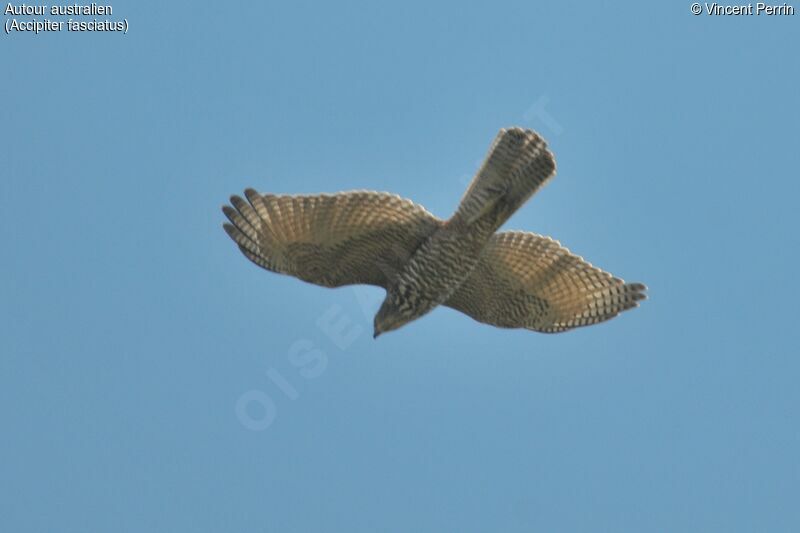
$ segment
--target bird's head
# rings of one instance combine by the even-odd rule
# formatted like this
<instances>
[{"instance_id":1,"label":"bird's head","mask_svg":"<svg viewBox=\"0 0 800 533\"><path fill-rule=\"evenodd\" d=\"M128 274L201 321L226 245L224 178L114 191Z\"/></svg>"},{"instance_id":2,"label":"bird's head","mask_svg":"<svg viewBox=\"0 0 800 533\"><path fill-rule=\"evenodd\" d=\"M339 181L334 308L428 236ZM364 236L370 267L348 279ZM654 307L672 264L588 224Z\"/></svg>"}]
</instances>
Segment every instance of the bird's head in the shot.
<instances>
[{"instance_id":1,"label":"bird's head","mask_svg":"<svg viewBox=\"0 0 800 533\"><path fill-rule=\"evenodd\" d=\"M389 291L380 308L374 318L374 331L373 338L377 338L380 334L400 328L414 318L412 306L398 294Z\"/></svg>"}]
</instances>

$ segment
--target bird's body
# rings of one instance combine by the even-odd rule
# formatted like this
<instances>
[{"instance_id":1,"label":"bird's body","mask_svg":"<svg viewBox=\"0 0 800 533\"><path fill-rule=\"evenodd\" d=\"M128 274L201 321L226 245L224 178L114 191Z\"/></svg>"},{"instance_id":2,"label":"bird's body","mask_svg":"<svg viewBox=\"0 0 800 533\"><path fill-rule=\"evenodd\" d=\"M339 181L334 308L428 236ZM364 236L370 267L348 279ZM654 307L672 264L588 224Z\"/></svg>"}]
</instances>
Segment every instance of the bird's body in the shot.
<instances>
[{"instance_id":1,"label":"bird's body","mask_svg":"<svg viewBox=\"0 0 800 533\"><path fill-rule=\"evenodd\" d=\"M471 273L477 264L482 250L493 233L492 226L487 219L480 219L470 225L459 219L446 221L422 244L402 270L393 284L389 286L387 299L396 298L398 306L407 302L413 311L412 320L421 316L437 306L446 302Z\"/></svg>"},{"instance_id":2,"label":"bird's body","mask_svg":"<svg viewBox=\"0 0 800 533\"><path fill-rule=\"evenodd\" d=\"M544 183L555 174L555 163L543 140L532 131L514 128L500 131L486 159L451 219L442 221L411 201L385 193L358 191L332 195L296 196L261 195L252 190L245 191L248 201L232 196L233 208L226 206L222 209L233 224L225 224L226 231L250 260L271 271L290 274L309 282L330 287L358 283L379 285L388 292L375 320L375 335L398 328L442 304L461 311L477 320L501 327L523 327L545 332L556 332L607 320L644 298L644 285L628 284L588 264L552 240L532 233L512 232L496 233L499 227Z\"/></svg>"}]
</instances>

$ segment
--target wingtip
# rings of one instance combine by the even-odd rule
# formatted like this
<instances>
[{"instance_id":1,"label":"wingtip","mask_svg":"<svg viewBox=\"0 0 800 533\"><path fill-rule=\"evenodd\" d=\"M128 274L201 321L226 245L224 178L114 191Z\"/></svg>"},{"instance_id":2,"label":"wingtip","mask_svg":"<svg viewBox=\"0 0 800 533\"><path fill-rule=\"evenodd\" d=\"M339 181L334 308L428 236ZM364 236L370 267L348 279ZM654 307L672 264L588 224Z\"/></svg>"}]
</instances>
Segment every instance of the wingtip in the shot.
<instances>
[{"instance_id":1,"label":"wingtip","mask_svg":"<svg viewBox=\"0 0 800 533\"><path fill-rule=\"evenodd\" d=\"M647 292L648 288L645 284L641 283L632 283L628 286L634 291L633 297L636 302L640 301L647 300L648 296Z\"/></svg>"},{"instance_id":2,"label":"wingtip","mask_svg":"<svg viewBox=\"0 0 800 533\"><path fill-rule=\"evenodd\" d=\"M260 196L260 195L255 189L251 188L246 188L244 192L246 198L252 203L252 199Z\"/></svg>"},{"instance_id":3,"label":"wingtip","mask_svg":"<svg viewBox=\"0 0 800 533\"><path fill-rule=\"evenodd\" d=\"M223 228L226 233L235 241L237 240L236 237L239 231L234 225L228 222L224 222L223 224Z\"/></svg>"}]
</instances>

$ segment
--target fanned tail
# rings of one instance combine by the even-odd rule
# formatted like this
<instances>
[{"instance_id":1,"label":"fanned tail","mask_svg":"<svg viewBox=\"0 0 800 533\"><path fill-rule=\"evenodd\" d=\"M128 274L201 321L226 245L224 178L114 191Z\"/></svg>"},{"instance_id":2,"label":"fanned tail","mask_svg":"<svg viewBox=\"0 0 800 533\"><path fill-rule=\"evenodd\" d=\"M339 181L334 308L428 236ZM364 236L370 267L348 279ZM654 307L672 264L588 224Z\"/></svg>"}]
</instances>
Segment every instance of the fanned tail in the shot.
<instances>
[{"instance_id":1,"label":"fanned tail","mask_svg":"<svg viewBox=\"0 0 800 533\"><path fill-rule=\"evenodd\" d=\"M556 168L554 157L548 149L544 140L535 131L519 128L501 129L491 147L484 162L464 195L455 216L471 224L498 206L503 206L498 212L497 227L501 225L540 187L555 174Z\"/></svg>"}]
</instances>

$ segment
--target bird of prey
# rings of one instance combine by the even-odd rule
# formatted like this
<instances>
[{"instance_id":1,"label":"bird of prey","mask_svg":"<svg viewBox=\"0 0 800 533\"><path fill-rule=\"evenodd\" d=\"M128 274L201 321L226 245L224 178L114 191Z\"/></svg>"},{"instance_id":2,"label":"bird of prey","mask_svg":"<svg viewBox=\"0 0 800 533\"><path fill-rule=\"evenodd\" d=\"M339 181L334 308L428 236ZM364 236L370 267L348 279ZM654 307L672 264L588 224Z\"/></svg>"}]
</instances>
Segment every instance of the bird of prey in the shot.
<instances>
[{"instance_id":1,"label":"bird of prey","mask_svg":"<svg viewBox=\"0 0 800 533\"><path fill-rule=\"evenodd\" d=\"M501 129L452 217L442 221L414 202L386 192L357 191L312 195L284 195L262 194L247 188L244 199L234 195L222 210L229 220L223 227L248 259L267 270L289 275L326 288L354 284L369 284L385 288L386 296L374 319L374 336L396 329L442 305L456 309L478 321L503 328L524 328L550 334L602 322L636 306L645 296L645 285L626 282L589 264L550 238L529 232L497 232L498 228L540 187L555 175L555 161L544 140L535 131L519 128Z\"/></svg>"}]
</instances>

